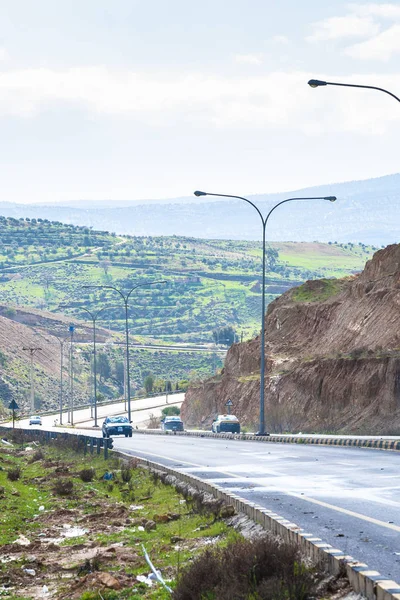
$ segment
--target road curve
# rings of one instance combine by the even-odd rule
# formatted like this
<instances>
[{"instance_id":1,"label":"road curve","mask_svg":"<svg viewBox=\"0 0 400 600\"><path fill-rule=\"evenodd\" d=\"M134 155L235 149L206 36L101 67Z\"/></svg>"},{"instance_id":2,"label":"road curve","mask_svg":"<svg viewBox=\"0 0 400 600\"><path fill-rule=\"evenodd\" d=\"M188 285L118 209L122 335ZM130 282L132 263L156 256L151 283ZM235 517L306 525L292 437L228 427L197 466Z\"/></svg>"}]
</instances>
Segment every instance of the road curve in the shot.
<instances>
[{"instance_id":1,"label":"road curve","mask_svg":"<svg viewBox=\"0 0 400 600\"><path fill-rule=\"evenodd\" d=\"M227 490L272 510L343 551L389 578L400 580L400 453L358 448L276 444L264 444L248 441L135 434L132 439L114 437L114 448L140 456L197 476L206 481L215 483Z\"/></svg>"}]
</instances>

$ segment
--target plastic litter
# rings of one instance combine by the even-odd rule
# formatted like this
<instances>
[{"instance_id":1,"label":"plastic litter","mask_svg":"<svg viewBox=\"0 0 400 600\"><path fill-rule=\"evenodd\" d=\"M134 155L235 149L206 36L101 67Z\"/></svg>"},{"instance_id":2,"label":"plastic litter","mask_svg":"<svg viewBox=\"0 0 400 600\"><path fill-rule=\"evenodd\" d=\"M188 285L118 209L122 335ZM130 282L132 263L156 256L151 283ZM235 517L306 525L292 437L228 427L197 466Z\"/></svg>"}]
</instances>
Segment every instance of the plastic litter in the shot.
<instances>
[{"instance_id":1,"label":"plastic litter","mask_svg":"<svg viewBox=\"0 0 400 600\"><path fill-rule=\"evenodd\" d=\"M46 508L42 505L37 509L40 511L44 511L45 509Z\"/></svg>"},{"instance_id":2,"label":"plastic litter","mask_svg":"<svg viewBox=\"0 0 400 600\"><path fill-rule=\"evenodd\" d=\"M2 439L1 442L6 445L11 446L13 446L13 444L9 442L5 439Z\"/></svg>"},{"instance_id":3,"label":"plastic litter","mask_svg":"<svg viewBox=\"0 0 400 600\"><path fill-rule=\"evenodd\" d=\"M106 472L103 477L104 480L108 481L113 479L113 474L109 472Z\"/></svg>"},{"instance_id":4,"label":"plastic litter","mask_svg":"<svg viewBox=\"0 0 400 600\"><path fill-rule=\"evenodd\" d=\"M142 526L138 526L138 531L145 531L145 528Z\"/></svg>"},{"instance_id":5,"label":"plastic litter","mask_svg":"<svg viewBox=\"0 0 400 600\"><path fill-rule=\"evenodd\" d=\"M65 530L62 534L63 537L68 538L78 537L86 534L87 530L76 526L72 527L72 526L68 524L64 524L63 527Z\"/></svg>"},{"instance_id":6,"label":"plastic litter","mask_svg":"<svg viewBox=\"0 0 400 600\"><path fill-rule=\"evenodd\" d=\"M31 569L23 568L23 571L27 574L33 577L36 575L36 571L33 569Z\"/></svg>"},{"instance_id":7,"label":"plastic litter","mask_svg":"<svg viewBox=\"0 0 400 600\"><path fill-rule=\"evenodd\" d=\"M136 578L136 580L142 583L144 583L150 587L152 587L153 583L153 581L148 578L150 577L143 575L137 575Z\"/></svg>"},{"instance_id":8,"label":"plastic litter","mask_svg":"<svg viewBox=\"0 0 400 600\"><path fill-rule=\"evenodd\" d=\"M14 543L22 546L27 546L31 543L29 539L22 534L20 534L18 538L14 541Z\"/></svg>"},{"instance_id":9,"label":"plastic litter","mask_svg":"<svg viewBox=\"0 0 400 600\"><path fill-rule=\"evenodd\" d=\"M43 585L42 589L42 593L43 597L47 596L49 593L49 588L45 585Z\"/></svg>"},{"instance_id":10,"label":"plastic litter","mask_svg":"<svg viewBox=\"0 0 400 600\"><path fill-rule=\"evenodd\" d=\"M172 594L173 593L171 588L166 584L160 572L161 571L156 570L156 569L152 563L146 550L143 544L142 543L142 547L145 557L147 563L151 569L153 576L154 574L154 579L161 583L164 588L170 593ZM152 582L152 579L150 575L149 575L147 579Z\"/></svg>"}]
</instances>

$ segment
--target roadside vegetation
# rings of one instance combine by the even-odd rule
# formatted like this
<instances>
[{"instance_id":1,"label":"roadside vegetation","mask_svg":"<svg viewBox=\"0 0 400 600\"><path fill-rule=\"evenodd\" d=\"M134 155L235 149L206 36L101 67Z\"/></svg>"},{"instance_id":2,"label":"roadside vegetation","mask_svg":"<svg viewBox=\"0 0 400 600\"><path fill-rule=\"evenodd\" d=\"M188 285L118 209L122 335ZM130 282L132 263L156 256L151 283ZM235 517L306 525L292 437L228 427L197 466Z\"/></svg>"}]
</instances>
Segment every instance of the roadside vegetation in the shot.
<instances>
[{"instance_id":1,"label":"roadside vegetation","mask_svg":"<svg viewBox=\"0 0 400 600\"><path fill-rule=\"evenodd\" d=\"M10 600L35 599L49 596L61 600L175 599L180 600L266 600L272 597L278 600L305 600L312 597L328 598L339 589L348 590L348 582L322 574L293 547L267 535L247 540L231 526L241 518L234 516L234 509L160 472L152 473L139 466L135 459L123 462L115 457L106 461L96 455L83 457L75 437L41 446L37 441L28 445L19 431L12 445L0 445L0 596ZM145 558L144 549L172 592L155 582Z\"/></svg>"}]
</instances>

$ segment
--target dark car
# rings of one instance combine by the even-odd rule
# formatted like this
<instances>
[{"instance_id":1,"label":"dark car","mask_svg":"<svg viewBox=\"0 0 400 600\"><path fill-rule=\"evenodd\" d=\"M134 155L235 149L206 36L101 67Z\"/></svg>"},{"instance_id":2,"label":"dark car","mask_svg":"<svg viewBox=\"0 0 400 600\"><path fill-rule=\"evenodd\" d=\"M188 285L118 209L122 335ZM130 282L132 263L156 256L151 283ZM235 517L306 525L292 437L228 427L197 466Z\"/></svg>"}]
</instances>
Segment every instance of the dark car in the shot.
<instances>
[{"instance_id":1,"label":"dark car","mask_svg":"<svg viewBox=\"0 0 400 600\"><path fill-rule=\"evenodd\" d=\"M161 424L161 429L164 431L183 431L184 429L183 423L179 416L170 416L166 417L165 417Z\"/></svg>"},{"instance_id":2,"label":"dark car","mask_svg":"<svg viewBox=\"0 0 400 600\"><path fill-rule=\"evenodd\" d=\"M125 435L125 437L132 437L132 426L128 420L128 418L123 416L113 416L111 417L107 417L103 423L102 428L102 433L104 438L108 438L112 435Z\"/></svg>"}]
</instances>

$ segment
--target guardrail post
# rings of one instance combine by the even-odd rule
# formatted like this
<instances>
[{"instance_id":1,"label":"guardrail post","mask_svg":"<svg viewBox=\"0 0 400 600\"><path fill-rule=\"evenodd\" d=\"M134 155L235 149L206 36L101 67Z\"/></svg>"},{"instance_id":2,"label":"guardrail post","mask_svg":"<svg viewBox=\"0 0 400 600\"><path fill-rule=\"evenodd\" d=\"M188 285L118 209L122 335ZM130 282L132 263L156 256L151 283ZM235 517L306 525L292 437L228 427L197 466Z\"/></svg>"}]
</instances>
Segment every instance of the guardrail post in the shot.
<instances>
[{"instance_id":1,"label":"guardrail post","mask_svg":"<svg viewBox=\"0 0 400 600\"><path fill-rule=\"evenodd\" d=\"M93 439L94 438L90 437L90 454L93 454L94 448L93 443Z\"/></svg>"},{"instance_id":2,"label":"guardrail post","mask_svg":"<svg viewBox=\"0 0 400 600\"><path fill-rule=\"evenodd\" d=\"M87 438L85 435L83 439L84 441L84 455L88 454L87 453L87 442L88 444Z\"/></svg>"},{"instance_id":3,"label":"guardrail post","mask_svg":"<svg viewBox=\"0 0 400 600\"><path fill-rule=\"evenodd\" d=\"M100 438L97 438L96 442L97 450L97 455L99 455L100 454L101 440Z\"/></svg>"},{"instance_id":4,"label":"guardrail post","mask_svg":"<svg viewBox=\"0 0 400 600\"><path fill-rule=\"evenodd\" d=\"M108 439L105 439L104 442L103 446L104 448L104 459L107 460L108 458Z\"/></svg>"}]
</instances>

